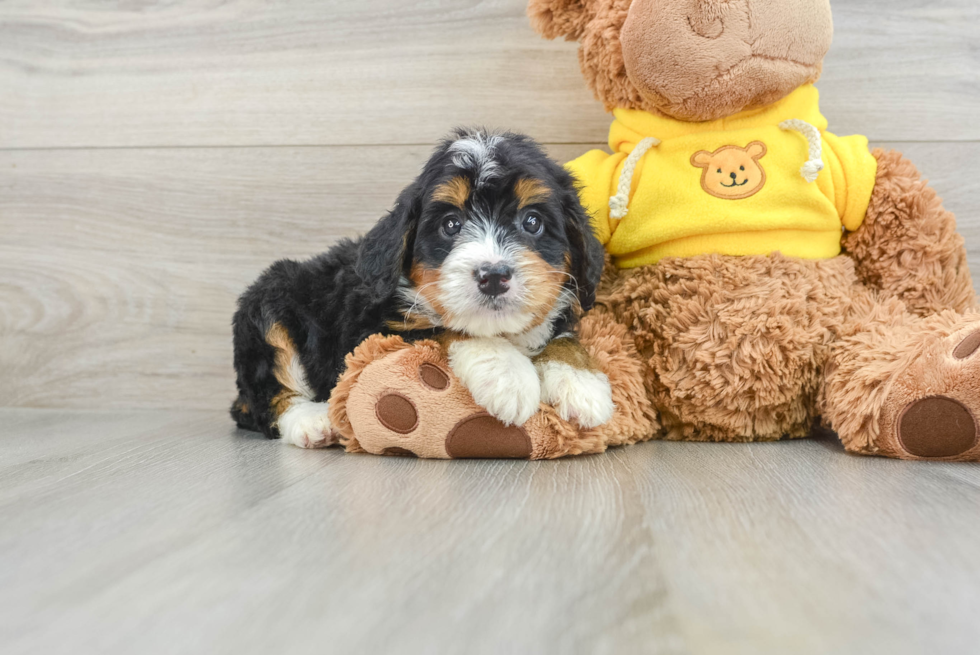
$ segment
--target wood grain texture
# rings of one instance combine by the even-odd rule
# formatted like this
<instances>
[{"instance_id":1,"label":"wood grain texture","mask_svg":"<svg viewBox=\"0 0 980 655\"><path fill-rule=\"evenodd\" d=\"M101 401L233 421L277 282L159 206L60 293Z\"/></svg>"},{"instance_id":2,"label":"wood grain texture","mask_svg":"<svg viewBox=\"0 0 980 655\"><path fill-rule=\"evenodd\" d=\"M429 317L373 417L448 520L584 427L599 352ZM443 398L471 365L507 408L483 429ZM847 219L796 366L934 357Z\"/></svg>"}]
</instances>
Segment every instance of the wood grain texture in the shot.
<instances>
[{"instance_id":1,"label":"wood grain texture","mask_svg":"<svg viewBox=\"0 0 980 655\"><path fill-rule=\"evenodd\" d=\"M970 465L903 462L845 455L834 442L815 440L762 444L649 443L612 451L606 455L549 462L409 460L296 449L238 432L217 412L72 412L45 410L1 410L0 431L0 651L7 653L323 653L541 653L842 654L969 653L980 639L980 561L977 557L980 468Z\"/></svg>"},{"instance_id":2,"label":"wood grain texture","mask_svg":"<svg viewBox=\"0 0 980 655\"><path fill-rule=\"evenodd\" d=\"M237 297L268 264L283 257L304 258L328 248L336 239L366 231L387 210L400 189L416 176L429 152L428 146L164 149L0 151L0 315L0 406L135 408L223 408L234 397L230 324ZM903 148L933 182L960 220L960 228L967 238L978 290L980 285L980 184L972 170L980 155L980 143L920 144L881 144ZM586 144L550 146L551 155L564 162L592 147Z\"/></svg>"},{"instance_id":3,"label":"wood grain texture","mask_svg":"<svg viewBox=\"0 0 980 655\"><path fill-rule=\"evenodd\" d=\"M608 121L581 80L574 43L542 41L530 28L524 14L525 0L329 0L277 3L260 0L114 3L8 0L0 5L0 148L194 145L429 144L453 124L484 124L522 130L547 143L589 142L603 139ZM974 0L900 1L850 0L835 3L836 42L826 62L823 82L824 108L830 118L876 140L980 140L980 127L973 109L980 100L980 7Z\"/></svg>"}]
</instances>

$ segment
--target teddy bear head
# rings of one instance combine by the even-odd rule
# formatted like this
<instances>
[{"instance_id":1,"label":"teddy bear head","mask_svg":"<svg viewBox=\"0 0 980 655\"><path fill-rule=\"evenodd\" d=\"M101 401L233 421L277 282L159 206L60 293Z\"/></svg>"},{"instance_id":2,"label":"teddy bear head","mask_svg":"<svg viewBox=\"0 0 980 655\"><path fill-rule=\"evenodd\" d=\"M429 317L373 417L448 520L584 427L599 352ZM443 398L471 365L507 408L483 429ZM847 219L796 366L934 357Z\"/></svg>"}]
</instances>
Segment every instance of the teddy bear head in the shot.
<instances>
[{"instance_id":1,"label":"teddy bear head","mask_svg":"<svg viewBox=\"0 0 980 655\"><path fill-rule=\"evenodd\" d=\"M778 101L803 84L817 81L834 32L829 0L529 0L528 13L535 29L547 38L563 37L580 42L579 63L591 89L607 108L640 109L686 121L713 120Z\"/></svg>"}]
</instances>

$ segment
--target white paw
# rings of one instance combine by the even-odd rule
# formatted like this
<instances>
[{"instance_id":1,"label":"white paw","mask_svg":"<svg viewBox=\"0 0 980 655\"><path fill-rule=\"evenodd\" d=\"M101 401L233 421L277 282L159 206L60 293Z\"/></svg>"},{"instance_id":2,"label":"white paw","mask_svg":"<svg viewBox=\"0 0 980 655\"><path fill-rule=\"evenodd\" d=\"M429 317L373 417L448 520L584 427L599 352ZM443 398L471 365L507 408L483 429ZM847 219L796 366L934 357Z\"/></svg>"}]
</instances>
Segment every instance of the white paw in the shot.
<instances>
[{"instance_id":1,"label":"white paw","mask_svg":"<svg viewBox=\"0 0 980 655\"><path fill-rule=\"evenodd\" d=\"M560 417L567 421L573 421L583 428L590 429L608 422L612 417L614 409L610 384L607 375L597 372L575 368L562 362L550 361L539 365L542 381L542 401L554 407Z\"/></svg>"},{"instance_id":2,"label":"white paw","mask_svg":"<svg viewBox=\"0 0 980 655\"><path fill-rule=\"evenodd\" d=\"M323 448L334 444L337 440L328 418L328 403L317 403L298 398L293 403L279 418L277 424L283 443L290 444L304 448Z\"/></svg>"},{"instance_id":3,"label":"white paw","mask_svg":"<svg viewBox=\"0 0 980 655\"><path fill-rule=\"evenodd\" d=\"M449 347L449 363L454 373L469 390L475 402L503 423L510 425L521 425L538 411L541 393L539 377L532 362L506 339L498 337L490 337L456 341Z\"/></svg>"}]
</instances>

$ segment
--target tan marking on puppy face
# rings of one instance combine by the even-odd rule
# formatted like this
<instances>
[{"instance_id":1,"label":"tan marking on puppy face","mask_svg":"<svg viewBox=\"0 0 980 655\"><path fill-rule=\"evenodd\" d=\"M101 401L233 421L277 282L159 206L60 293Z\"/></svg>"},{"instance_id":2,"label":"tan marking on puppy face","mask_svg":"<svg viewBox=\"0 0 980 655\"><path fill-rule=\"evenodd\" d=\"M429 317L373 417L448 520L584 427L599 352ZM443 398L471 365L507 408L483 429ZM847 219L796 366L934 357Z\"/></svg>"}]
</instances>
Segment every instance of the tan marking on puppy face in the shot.
<instances>
[{"instance_id":1,"label":"tan marking on puppy face","mask_svg":"<svg viewBox=\"0 0 980 655\"><path fill-rule=\"evenodd\" d=\"M551 362L560 362L578 369L596 371L598 367L583 346L579 343L577 339L564 337L553 340L546 345L542 352L533 358L534 363Z\"/></svg>"},{"instance_id":2,"label":"tan marking on puppy face","mask_svg":"<svg viewBox=\"0 0 980 655\"><path fill-rule=\"evenodd\" d=\"M556 269L541 258L536 252L525 252L518 263L524 281L525 291L524 309L532 314L534 318L529 328L537 327L545 320L553 308L562 290L564 281L568 276L568 271Z\"/></svg>"},{"instance_id":3,"label":"tan marking on puppy face","mask_svg":"<svg viewBox=\"0 0 980 655\"><path fill-rule=\"evenodd\" d=\"M440 269L428 269L421 264L415 264L408 275L413 285L406 298L409 304L401 309L402 320L387 321L388 328L398 332L433 329L437 327L433 317L427 314L430 309L441 317L446 315L445 309L439 298Z\"/></svg>"},{"instance_id":4,"label":"tan marking on puppy face","mask_svg":"<svg viewBox=\"0 0 980 655\"><path fill-rule=\"evenodd\" d=\"M471 193L471 184L467 178L457 176L442 184L436 187L431 197L432 201L450 204L462 210Z\"/></svg>"},{"instance_id":5,"label":"tan marking on puppy face","mask_svg":"<svg viewBox=\"0 0 980 655\"><path fill-rule=\"evenodd\" d=\"M520 209L532 204L543 202L551 196L551 190L544 183L539 180L531 178L523 178L516 183L515 188L515 194L518 199Z\"/></svg>"},{"instance_id":6,"label":"tan marking on puppy face","mask_svg":"<svg viewBox=\"0 0 980 655\"><path fill-rule=\"evenodd\" d=\"M409 277L413 283L415 288L415 292L427 301L432 309L440 315L445 315L445 309L439 299L439 284L441 276L441 270L427 268L421 264L415 264L412 268Z\"/></svg>"},{"instance_id":7,"label":"tan marking on puppy face","mask_svg":"<svg viewBox=\"0 0 980 655\"><path fill-rule=\"evenodd\" d=\"M753 196L764 187L766 180L766 173L759 161L767 152L766 144L756 140L743 148L736 146L725 146L713 152L699 151L692 156L691 164L695 167L704 169L701 178L701 185L704 191L717 198L732 200L744 199Z\"/></svg>"},{"instance_id":8,"label":"tan marking on puppy face","mask_svg":"<svg viewBox=\"0 0 980 655\"><path fill-rule=\"evenodd\" d=\"M300 395L301 389L305 387L305 381L296 379L297 367L293 365L294 359L298 360L298 352L294 343L284 326L277 322L272 325L266 334L266 342L275 349L273 372L278 382L283 386L283 390L272 399L271 406L274 414L278 417L288 409L292 400Z\"/></svg>"}]
</instances>

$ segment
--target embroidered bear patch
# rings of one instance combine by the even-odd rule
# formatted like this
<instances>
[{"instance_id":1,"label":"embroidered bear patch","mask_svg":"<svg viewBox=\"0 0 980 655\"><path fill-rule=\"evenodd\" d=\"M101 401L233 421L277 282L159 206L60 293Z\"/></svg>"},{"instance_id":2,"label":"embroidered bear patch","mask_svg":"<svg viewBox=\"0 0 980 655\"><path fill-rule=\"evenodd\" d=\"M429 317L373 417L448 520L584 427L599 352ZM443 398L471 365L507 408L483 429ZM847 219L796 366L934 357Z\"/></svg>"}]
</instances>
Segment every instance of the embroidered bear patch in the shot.
<instances>
[{"instance_id":1,"label":"embroidered bear patch","mask_svg":"<svg viewBox=\"0 0 980 655\"><path fill-rule=\"evenodd\" d=\"M700 151L691 156L691 163L694 167L702 168L701 187L709 194L718 198L734 200L747 198L756 194L765 186L766 174L759 160L767 154L767 146L760 141L753 141L744 148L732 145L722 147L713 152Z\"/></svg>"}]
</instances>

